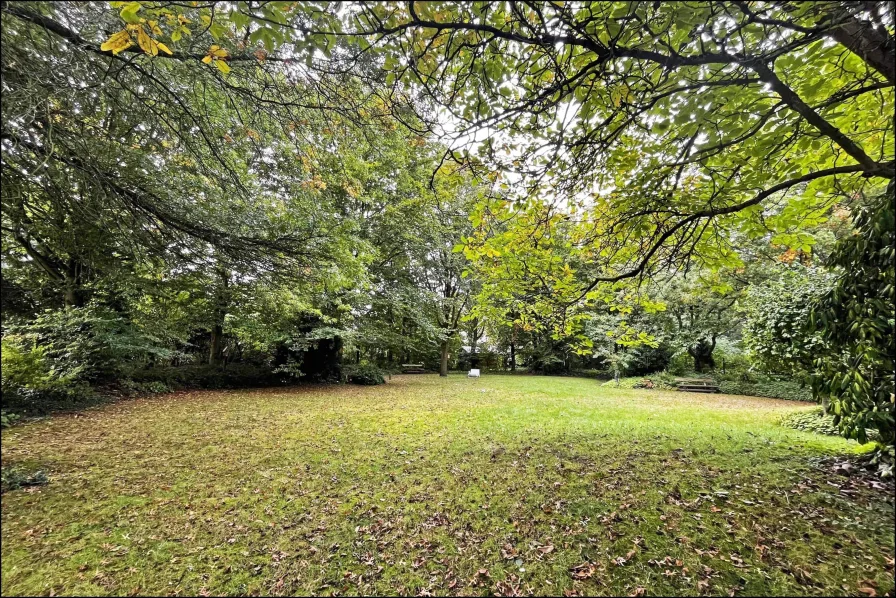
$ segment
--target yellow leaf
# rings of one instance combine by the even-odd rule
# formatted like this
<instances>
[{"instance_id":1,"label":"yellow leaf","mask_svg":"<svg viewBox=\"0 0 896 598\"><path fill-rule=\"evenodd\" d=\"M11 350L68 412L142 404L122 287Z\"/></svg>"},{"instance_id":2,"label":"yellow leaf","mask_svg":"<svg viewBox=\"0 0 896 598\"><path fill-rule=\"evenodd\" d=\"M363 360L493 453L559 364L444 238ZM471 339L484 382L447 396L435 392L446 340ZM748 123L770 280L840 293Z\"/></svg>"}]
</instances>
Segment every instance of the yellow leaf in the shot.
<instances>
[{"instance_id":1,"label":"yellow leaf","mask_svg":"<svg viewBox=\"0 0 896 598\"><path fill-rule=\"evenodd\" d=\"M158 25L158 21L154 20L150 20L149 19L148 24L152 33L156 35L162 35L163 33L159 26Z\"/></svg>"},{"instance_id":2,"label":"yellow leaf","mask_svg":"<svg viewBox=\"0 0 896 598\"><path fill-rule=\"evenodd\" d=\"M210 55L205 55L207 56L203 57L202 62L207 64L212 62L212 56Z\"/></svg>"},{"instance_id":3,"label":"yellow leaf","mask_svg":"<svg viewBox=\"0 0 896 598\"><path fill-rule=\"evenodd\" d=\"M160 42L156 42L158 49L170 55L173 55L172 51L164 44Z\"/></svg>"},{"instance_id":4,"label":"yellow leaf","mask_svg":"<svg viewBox=\"0 0 896 598\"><path fill-rule=\"evenodd\" d=\"M123 30L114 34L105 42L99 47L103 51L112 51L115 55L133 45L133 43L127 30Z\"/></svg>"},{"instance_id":5,"label":"yellow leaf","mask_svg":"<svg viewBox=\"0 0 896 598\"><path fill-rule=\"evenodd\" d=\"M144 52L152 56L156 56L158 53L158 44L152 39L151 39L141 25L137 30L137 40L139 45Z\"/></svg>"},{"instance_id":6,"label":"yellow leaf","mask_svg":"<svg viewBox=\"0 0 896 598\"><path fill-rule=\"evenodd\" d=\"M215 60L215 64L220 71L224 74L227 74L232 70L226 62L227 61L219 60Z\"/></svg>"},{"instance_id":7,"label":"yellow leaf","mask_svg":"<svg viewBox=\"0 0 896 598\"><path fill-rule=\"evenodd\" d=\"M215 44L210 47L208 54L213 56L217 58L224 58L230 56L227 50Z\"/></svg>"}]
</instances>

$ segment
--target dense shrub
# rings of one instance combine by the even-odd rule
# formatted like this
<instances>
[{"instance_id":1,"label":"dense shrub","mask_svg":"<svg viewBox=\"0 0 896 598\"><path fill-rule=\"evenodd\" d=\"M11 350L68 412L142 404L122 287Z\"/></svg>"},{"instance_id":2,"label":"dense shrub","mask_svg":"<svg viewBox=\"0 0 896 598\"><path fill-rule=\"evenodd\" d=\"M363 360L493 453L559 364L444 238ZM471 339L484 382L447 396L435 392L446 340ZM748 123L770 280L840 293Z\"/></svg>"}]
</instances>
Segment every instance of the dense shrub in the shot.
<instances>
[{"instance_id":1,"label":"dense shrub","mask_svg":"<svg viewBox=\"0 0 896 598\"><path fill-rule=\"evenodd\" d=\"M613 378L613 374L611 371L603 369L587 369L583 370L578 370L571 372L571 376L602 380L607 380Z\"/></svg>"},{"instance_id":2,"label":"dense shrub","mask_svg":"<svg viewBox=\"0 0 896 598\"><path fill-rule=\"evenodd\" d=\"M886 192L858 211L855 220L856 234L839 239L831 257L831 266L842 268L843 273L813 307L808 323L808 333L822 336L821 350L815 352L811 382L815 396L824 401L830 401L830 407L844 436L863 442L867 439L867 429L877 430L880 445L891 448L896 442L896 406L893 401L896 389L896 266L896 184L891 180ZM884 454L892 454L894 449L888 448Z\"/></svg>"},{"instance_id":3,"label":"dense shrub","mask_svg":"<svg viewBox=\"0 0 896 598\"><path fill-rule=\"evenodd\" d=\"M766 372L784 374L797 374L805 372L810 368L813 357L823 346L822 333L807 330L806 325L813 302L830 288L831 280L830 274L818 268L805 267L797 262L781 270L778 276L764 283L750 287L742 308L746 318L743 330L743 341L750 357L752 366Z\"/></svg>"},{"instance_id":4,"label":"dense shrub","mask_svg":"<svg viewBox=\"0 0 896 598\"><path fill-rule=\"evenodd\" d=\"M765 379L753 382L738 380L723 380L718 384L722 393L729 394L762 397L798 401L814 402L811 391L808 387L791 380L781 380Z\"/></svg>"},{"instance_id":5,"label":"dense shrub","mask_svg":"<svg viewBox=\"0 0 896 598\"><path fill-rule=\"evenodd\" d=\"M656 348L645 344L631 348L622 372L627 376L642 376L663 370L669 365L673 352L666 344L659 344Z\"/></svg>"},{"instance_id":6,"label":"dense shrub","mask_svg":"<svg viewBox=\"0 0 896 598\"><path fill-rule=\"evenodd\" d=\"M127 378L121 381L120 386L124 393L130 395L159 394L170 392L173 390L169 385L162 381L154 380L143 382L139 382Z\"/></svg>"},{"instance_id":7,"label":"dense shrub","mask_svg":"<svg viewBox=\"0 0 896 598\"><path fill-rule=\"evenodd\" d=\"M35 348L40 348L44 356L50 360L54 370L90 382L117 377L127 363L154 358L168 359L175 356L176 352L164 347L158 339L143 333L132 323L115 311L105 307L92 305L85 307L60 310L48 310L28 322L9 325L4 331L4 339L26 351Z\"/></svg>"},{"instance_id":8,"label":"dense shrub","mask_svg":"<svg viewBox=\"0 0 896 598\"><path fill-rule=\"evenodd\" d=\"M170 358L175 353L160 346L153 337L143 334L132 324L116 312L108 308L91 305L83 308L69 308L62 310L48 310L27 322L8 324L4 330L2 341L2 400L4 406L32 412L44 412L54 409L80 407L94 401L97 397L90 385L119 378L128 363L157 357Z\"/></svg>"},{"instance_id":9,"label":"dense shrub","mask_svg":"<svg viewBox=\"0 0 896 598\"><path fill-rule=\"evenodd\" d=\"M27 472L17 467L3 467L0 471L0 491L5 492L28 486L46 485L49 481L48 476L42 471Z\"/></svg>"},{"instance_id":10,"label":"dense shrub","mask_svg":"<svg viewBox=\"0 0 896 598\"><path fill-rule=\"evenodd\" d=\"M839 430L832 416L824 414L823 409L819 408L810 411L798 412L786 415L781 419L781 424L786 427L804 431L815 432L821 434L835 436L839 435Z\"/></svg>"},{"instance_id":11,"label":"dense shrub","mask_svg":"<svg viewBox=\"0 0 896 598\"><path fill-rule=\"evenodd\" d=\"M0 428L4 429L13 426L21 417L17 414L5 411L0 411Z\"/></svg>"},{"instance_id":12,"label":"dense shrub","mask_svg":"<svg viewBox=\"0 0 896 598\"><path fill-rule=\"evenodd\" d=\"M641 388L646 389L652 389L671 390L677 387L665 375L655 375L646 377L628 377L620 378L618 382L618 388L635 389ZM617 383L614 379L603 383L602 386L617 387Z\"/></svg>"},{"instance_id":13,"label":"dense shrub","mask_svg":"<svg viewBox=\"0 0 896 598\"><path fill-rule=\"evenodd\" d=\"M361 385L377 385L385 383L384 372L376 366L368 364L355 365L345 366L343 369L346 379L349 383Z\"/></svg>"},{"instance_id":14,"label":"dense shrub","mask_svg":"<svg viewBox=\"0 0 896 598\"><path fill-rule=\"evenodd\" d=\"M83 368L66 359L53 359L46 347L36 346L25 335L4 335L0 347L0 390L3 406L32 413L42 413L51 409L76 407L93 401L95 395L89 385L82 380Z\"/></svg>"},{"instance_id":15,"label":"dense shrub","mask_svg":"<svg viewBox=\"0 0 896 598\"><path fill-rule=\"evenodd\" d=\"M289 376L275 372L269 367L247 364L230 364L226 366L194 365L171 367L156 367L134 371L129 374L130 379L136 384L145 386L154 383L164 385L166 390L179 389L212 389L258 387L283 385L294 381ZM162 386L155 386L157 390Z\"/></svg>"}]
</instances>

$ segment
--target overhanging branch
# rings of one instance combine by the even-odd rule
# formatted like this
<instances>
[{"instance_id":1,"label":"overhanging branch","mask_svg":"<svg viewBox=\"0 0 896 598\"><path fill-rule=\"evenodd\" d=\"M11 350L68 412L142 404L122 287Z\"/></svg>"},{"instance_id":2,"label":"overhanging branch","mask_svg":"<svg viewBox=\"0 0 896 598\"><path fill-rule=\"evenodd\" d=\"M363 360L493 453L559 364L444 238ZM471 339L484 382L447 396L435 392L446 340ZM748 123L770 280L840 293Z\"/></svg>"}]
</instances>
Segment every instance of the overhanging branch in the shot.
<instances>
[{"instance_id":1,"label":"overhanging branch","mask_svg":"<svg viewBox=\"0 0 896 598\"><path fill-rule=\"evenodd\" d=\"M595 278L579 296L567 305L571 305L579 301L600 283L612 283L636 277L643 274L654 255L662 248L666 241L683 228L702 219L709 219L719 216L735 213L760 203L767 198L774 194L802 183L806 183L821 178L843 174L862 173L865 169L860 165L851 165L824 169L782 182L765 190L748 200L731 206L702 210L680 220L659 236L635 268L615 276L601 277ZM892 169L894 164L887 165Z\"/></svg>"}]
</instances>

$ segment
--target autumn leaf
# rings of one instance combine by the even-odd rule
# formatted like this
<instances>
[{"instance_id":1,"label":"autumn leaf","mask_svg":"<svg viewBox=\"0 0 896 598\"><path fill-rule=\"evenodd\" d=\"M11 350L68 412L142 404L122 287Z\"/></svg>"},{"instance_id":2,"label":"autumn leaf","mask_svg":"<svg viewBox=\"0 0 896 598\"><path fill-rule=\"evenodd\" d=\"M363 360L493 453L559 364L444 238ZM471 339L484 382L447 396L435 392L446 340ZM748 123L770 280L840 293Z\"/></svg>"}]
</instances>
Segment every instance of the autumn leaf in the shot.
<instances>
[{"instance_id":1,"label":"autumn leaf","mask_svg":"<svg viewBox=\"0 0 896 598\"><path fill-rule=\"evenodd\" d=\"M158 45L146 32L143 27L138 25L136 28L137 36L137 40L140 47L145 53L154 56L158 54Z\"/></svg>"},{"instance_id":2,"label":"autumn leaf","mask_svg":"<svg viewBox=\"0 0 896 598\"><path fill-rule=\"evenodd\" d=\"M582 580L587 579L593 576L595 569L594 564L586 562L571 568L570 569L573 578L578 580Z\"/></svg>"},{"instance_id":3,"label":"autumn leaf","mask_svg":"<svg viewBox=\"0 0 896 598\"><path fill-rule=\"evenodd\" d=\"M128 48L133 45L129 32L125 29L114 34L105 41L99 48L103 51L110 51L115 55Z\"/></svg>"}]
</instances>

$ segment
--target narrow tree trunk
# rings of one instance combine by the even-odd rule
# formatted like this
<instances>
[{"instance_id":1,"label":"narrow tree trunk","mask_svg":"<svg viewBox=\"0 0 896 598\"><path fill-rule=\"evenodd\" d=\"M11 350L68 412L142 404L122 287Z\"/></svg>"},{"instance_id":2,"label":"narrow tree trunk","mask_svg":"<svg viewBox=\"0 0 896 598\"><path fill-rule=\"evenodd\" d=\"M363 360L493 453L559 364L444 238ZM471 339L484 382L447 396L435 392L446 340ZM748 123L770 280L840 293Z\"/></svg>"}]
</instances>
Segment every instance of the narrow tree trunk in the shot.
<instances>
[{"instance_id":1,"label":"narrow tree trunk","mask_svg":"<svg viewBox=\"0 0 896 598\"><path fill-rule=\"evenodd\" d=\"M515 342L511 340L510 347L510 369L512 372L516 370L516 361Z\"/></svg>"},{"instance_id":2,"label":"narrow tree trunk","mask_svg":"<svg viewBox=\"0 0 896 598\"><path fill-rule=\"evenodd\" d=\"M228 298L229 272L223 268L219 268L218 272L220 276L220 285L216 290L213 325L212 324L208 364L214 366L221 365L222 361L223 337L224 334L223 329L228 306Z\"/></svg>"},{"instance_id":3,"label":"narrow tree trunk","mask_svg":"<svg viewBox=\"0 0 896 598\"><path fill-rule=\"evenodd\" d=\"M84 303L84 294L81 289L82 284L81 270L80 263L74 258L70 258L67 265L64 275L64 285L65 283L64 297L65 307L81 307Z\"/></svg>"},{"instance_id":4,"label":"narrow tree trunk","mask_svg":"<svg viewBox=\"0 0 896 598\"><path fill-rule=\"evenodd\" d=\"M445 377L448 375L449 343L447 339L441 342L441 348L440 371L440 376Z\"/></svg>"},{"instance_id":5,"label":"narrow tree trunk","mask_svg":"<svg viewBox=\"0 0 896 598\"><path fill-rule=\"evenodd\" d=\"M73 281L67 278L66 282L64 294L64 302L66 307L77 307L77 293Z\"/></svg>"},{"instance_id":6,"label":"narrow tree trunk","mask_svg":"<svg viewBox=\"0 0 896 598\"><path fill-rule=\"evenodd\" d=\"M211 331L211 337L208 364L214 366L220 365L221 361L223 332L223 317L222 318L222 322L214 324Z\"/></svg>"}]
</instances>

